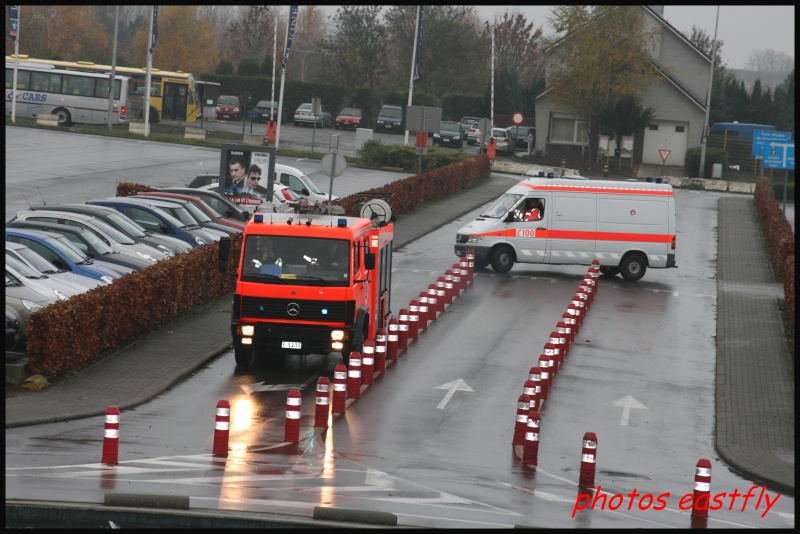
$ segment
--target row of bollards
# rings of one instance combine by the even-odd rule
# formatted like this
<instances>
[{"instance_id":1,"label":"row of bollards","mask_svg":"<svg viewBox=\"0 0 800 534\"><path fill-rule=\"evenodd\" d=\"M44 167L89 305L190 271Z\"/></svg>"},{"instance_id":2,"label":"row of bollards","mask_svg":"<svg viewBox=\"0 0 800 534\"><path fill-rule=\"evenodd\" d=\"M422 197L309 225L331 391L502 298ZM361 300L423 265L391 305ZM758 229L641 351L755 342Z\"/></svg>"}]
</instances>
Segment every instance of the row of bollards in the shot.
<instances>
[{"instance_id":1,"label":"row of bollards","mask_svg":"<svg viewBox=\"0 0 800 534\"><path fill-rule=\"evenodd\" d=\"M400 351L404 350L462 293L471 285L474 277L474 252L470 249L464 258L449 269L415 299L410 301L409 306L400 310L397 318L391 317L387 324L387 331L378 328L373 339L365 340L362 352L352 352L349 357L349 367L339 363L334 369L332 393L330 380L326 377L320 377L317 382L314 421L314 427L328 427L330 413L337 414L344 413L348 399L359 399L362 387L372 385L376 376L385 371L387 363L397 359ZM120 413L117 406L109 406L106 411L102 457L102 464L117 465L119 461L119 443ZM228 457L230 426L230 403L226 400L221 400L217 403L212 453L214 457ZM290 389L287 398L284 440L290 443L299 443L302 396L299 389Z\"/></svg>"}]
</instances>

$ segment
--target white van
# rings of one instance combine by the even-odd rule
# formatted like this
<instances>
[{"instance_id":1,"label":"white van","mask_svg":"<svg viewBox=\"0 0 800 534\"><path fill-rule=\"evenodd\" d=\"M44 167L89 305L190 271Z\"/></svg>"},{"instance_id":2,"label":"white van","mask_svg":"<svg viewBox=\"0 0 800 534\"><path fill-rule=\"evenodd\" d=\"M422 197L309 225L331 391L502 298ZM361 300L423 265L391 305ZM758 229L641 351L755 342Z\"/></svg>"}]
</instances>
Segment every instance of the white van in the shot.
<instances>
[{"instance_id":1,"label":"white van","mask_svg":"<svg viewBox=\"0 0 800 534\"><path fill-rule=\"evenodd\" d=\"M599 260L601 272L606 275L621 274L626 280L635 281L642 278L647 268L661 268L676 267L676 214L673 189L671 185L643 182L530 178L512 187L478 217L457 232L455 251L460 258L471 248L475 255L475 266L482 268L490 264L497 273L507 273L515 263L590 265L594 259ZM528 201L539 200L539 210L527 210Z\"/></svg>"},{"instance_id":2,"label":"white van","mask_svg":"<svg viewBox=\"0 0 800 534\"><path fill-rule=\"evenodd\" d=\"M328 194L323 192L316 186L312 180L299 169L286 165L275 163L275 170L276 176L274 181L287 187L300 197L307 200L313 204L327 202L328 200ZM333 195L332 200L338 200L339 196Z\"/></svg>"}]
</instances>

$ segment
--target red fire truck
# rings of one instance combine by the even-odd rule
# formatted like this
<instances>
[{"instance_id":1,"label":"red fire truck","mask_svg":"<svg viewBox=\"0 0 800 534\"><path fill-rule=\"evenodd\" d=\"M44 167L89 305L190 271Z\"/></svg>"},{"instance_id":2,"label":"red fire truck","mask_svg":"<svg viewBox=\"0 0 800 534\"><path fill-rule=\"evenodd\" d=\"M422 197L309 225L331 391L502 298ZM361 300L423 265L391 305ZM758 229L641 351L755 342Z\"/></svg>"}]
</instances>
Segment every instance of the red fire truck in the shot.
<instances>
[{"instance_id":1,"label":"red fire truck","mask_svg":"<svg viewBox=\"0 0 800 534\"><path fill-rule=\"evenodd\" d=\"M231 327L236 364L245 368L261 358L272 359L295 355L341 353L346 366L351 352L361 351L364 341L374 338L377 328L386 329L391 314L390 307L393 231L393 222L374 223L370 219L315 213L255 213L241 235L242 245L236 273L237 280L232 308ZM226 272L232 243L224 237L220 243L219 268Z\"/></svg>"}]
</instances>

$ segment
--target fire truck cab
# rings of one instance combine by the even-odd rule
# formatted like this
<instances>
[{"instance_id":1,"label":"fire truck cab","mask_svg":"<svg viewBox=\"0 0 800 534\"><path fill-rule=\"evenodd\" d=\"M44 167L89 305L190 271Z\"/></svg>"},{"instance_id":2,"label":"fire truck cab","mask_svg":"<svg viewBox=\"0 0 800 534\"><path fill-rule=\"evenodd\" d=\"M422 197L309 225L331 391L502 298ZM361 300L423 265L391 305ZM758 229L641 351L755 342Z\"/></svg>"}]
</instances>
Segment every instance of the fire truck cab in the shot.
<instances>
[{"instance_id":1,"label":"fire truck cab","mask_svg":"<svg viewBox=\"0 0 800 534\"><path fill-rule=\"evenodd\" d=\"M364 340L373 339L377 328L387 328L386 324L391 316L390 305L393 229L392 222L377 224L368 219L315 213L256 213L240 236L241 250L235 271L236 283L231 316L231 327L236 365L246 367L261 359L276 359L295 355L341 353L344 363L349 364L349 353L362 350ZM228 272L228 260L234 247L230 238L220 241L219 266L223 272Z\"/></svg>"}]
</instances>

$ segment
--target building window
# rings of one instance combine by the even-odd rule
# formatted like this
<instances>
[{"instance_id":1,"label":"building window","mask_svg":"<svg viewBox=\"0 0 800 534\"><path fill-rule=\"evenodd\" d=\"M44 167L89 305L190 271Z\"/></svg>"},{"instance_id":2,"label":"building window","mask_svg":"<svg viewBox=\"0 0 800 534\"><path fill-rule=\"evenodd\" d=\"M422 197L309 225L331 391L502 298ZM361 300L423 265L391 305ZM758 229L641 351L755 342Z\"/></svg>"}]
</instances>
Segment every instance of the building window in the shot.
<instances>
[{"instance_id":1,"label":"building window","mask_svg":"<svg viewBox=\"0 0 800 534\"><path fill-rule=\"evenodd\" d=\"M683 126L676 126L675 128L675 132L678 133L684 133L685 129L685 127Z\"/></svg>"},{"instance_id":2,"label":"building window","mask_svg":"<svg viewBox=\"0 0 800 534\"><path fill-rule=\"evenodd\" d=\"M658 129L659 129L657 124L650 124L649 126L648 124L648 129L652 131L658 131Z\"/></svg>"},{"instance_id":3,"label":"building window","mask_svg":"<svg viewBox=\"0 0 800 534\"><path fill-rule=\"evenodd\" d=\"M587 144L588 136L588 127L587 123L571 118L563 118L553 117L550 132L550 141L556 143L566 143Z\"/></svg>"}]
</instances>

